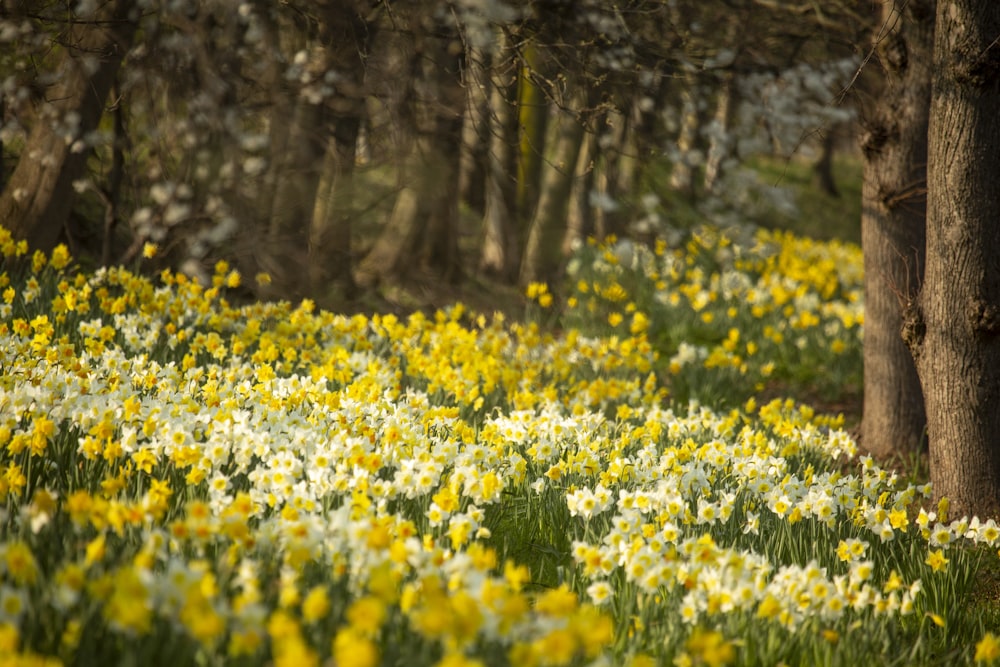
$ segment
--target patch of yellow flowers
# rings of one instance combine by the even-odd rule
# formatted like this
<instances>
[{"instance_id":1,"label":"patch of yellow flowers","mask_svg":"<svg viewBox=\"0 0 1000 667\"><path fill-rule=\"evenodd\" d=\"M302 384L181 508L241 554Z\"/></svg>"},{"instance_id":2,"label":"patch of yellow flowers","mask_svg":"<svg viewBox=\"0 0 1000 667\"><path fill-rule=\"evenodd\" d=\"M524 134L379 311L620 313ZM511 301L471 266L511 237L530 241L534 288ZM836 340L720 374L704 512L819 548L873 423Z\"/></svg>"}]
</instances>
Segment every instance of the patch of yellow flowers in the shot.
<instances>
[{"instance_id":1,"label":"patch of yellow flowers","mask_svg":"<svg viewBox=\"0 0 1000 667\"><path fill-rule=\"evenodd\" d=\"M775 382L830 390L859 382L863 316L862 257L858 247L834 242L821 243L782 232L740 226L724 230L706 226L693 229L673 248L662 240L651 248L615 238L585 246L569 265L572 289L565 302L564 321L585 330L620 336L646 333L658 351L668 358L666 384L677 399L735 405Z\"/></svg>"}]
</instances>

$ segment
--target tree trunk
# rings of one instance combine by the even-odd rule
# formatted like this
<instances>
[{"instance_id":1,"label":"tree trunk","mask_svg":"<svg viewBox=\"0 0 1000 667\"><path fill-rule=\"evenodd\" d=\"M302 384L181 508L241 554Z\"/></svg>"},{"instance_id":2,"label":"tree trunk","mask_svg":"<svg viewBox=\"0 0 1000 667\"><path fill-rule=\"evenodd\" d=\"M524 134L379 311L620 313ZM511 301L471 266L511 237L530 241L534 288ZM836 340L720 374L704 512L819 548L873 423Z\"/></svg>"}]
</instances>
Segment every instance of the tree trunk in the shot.
<instances>
[{"instance_id":1,"label":"tree trunk","mask_svg":"<svg viewBox=\"0 0 1000 667\"><path fill-rule=\"evenodd\" d=\"M489 123L489 152L487 156L485 180L485 199L483 225L484 233L480 262L480 270L510 282L516 281L520 254L518 227L516 221L514 161L517 130L514 98L516 82L515 66L509 46L504 41L504 45L497 53L491 85Z\"/></svg>"},{"instance_id":2,"label":"tree trunk","mask_svg":"<svg viewBox=\"0 0 1000 667\"><path fill-rule=\"evenodd\" d=\"M640 110L634 108L626 111L629 115L622 116L621 131L616 134L615 150L613 155L614 169L609 171L613 178L609 178L606 186L608 195L612 200L620 203L616 209L606 214L602 226L598 226L598 232L604 235L612 234L621 235L629 233L628 226L633 221L640 169L644 159L641 152L639 135L644 118ZM648 114L646 118L653 118L656 114ZM630 205L621 205L627 201ZM637 103L633 99L633 106Z\"/></svg>"},{"instance_id":3,"label":"tree trunk","mask_svg":"<svg viewBox=\"0 0 1000 667\"><path fill-rule=\"evenodd\" d=\"M270 228L272 242L281 243L287 240L299 248L304 247L320 175L320 163L324 154L327 123L322 104L300 94L296 97L288 127L288 141L282 156L271 213ZM310 68L319 73L326 69L328 60L323 47L317 46L312 49ZM280 124L287 119L275 119Z\"/></svg>"},{"instance_id":4,"label":"tree trunk","mask_svg":"<svg viewBox=\"0 0 1000 667\"><path fill-rule=\"evenodd\" d=\"M75 23L66 38L64 55L60 63L58 81L46 94L49 103L41 109L29 134L15 169L0 196L0 220L18 239L26 239L33 249L48 250L55 245L75 202L74 182L83 176L90 148L78 143L97 128L104 111L105 102L136 31L138 16L130 0L114 0L104 4L90 20ZM66 141L65 131L55 127L74 115L79 119L73 141Z\"/></svg>"},{"instance_id":5,"label":"tree trunk","mask_svg":"<svg viewBox=\"0 0 1000 667\"><path fill-rule=\"evenodd\" d=\"M269 272L279 293L284 297L301 296L307 285L299 270L307 262L309 234L319 186L326 143L324 139L328 126L323 105L300 96L296 102L290 124L287 147L281 160L274 195L268 233Z\"/></svg>"},{"instance_id":6,"label":"tree trunk","mask_svg":"<svg viewBox=\"0 0 1000 667\"><path fill-rule=\"evenodd\" d=\"M665 127L663 110L675 89L670 84L673 78L664 74L656 74L654 79L645 86L636 90L632 101L634 120L630 125L626 145L634 147L634 162L640 166L646 165L662 152L663 147L669 139ZM639 171L638 165L634 171Z\"/></svg>"},{"instance_id":7,"label":"tree trunk","mask_svg":"<svg viewBox=\"0 0 1000 667\"><path fill-rule=\"evenodd\" d=\"M593 232L598 238L603 239L610 235L621 235L626 232L627 216L630 208L623 205L623 200L633 193L637 161L637 147L633 119L635 108L627 108L624 113L610 112L606 116L611 125L605 130L611 133L612 139L606 147L598 138L596 149L599 159L595 159L596 171L593 180L593 189L597 191L604 205L595 207Z\"/></svg>"},{"instance_id":8,"label":"tree trunk","mask_svg":"<svg viewBox=\"0 0 1000 667\"><path fill-rule=\"evenodd\" d=\"M535 281L552 282L558 275L562 258L562 240L566 230L567 210L577 163L585 131L583 120L577 115L583 105L582 86L576 85L569 101L570 110L577 113L564 112L560 120L554 153L551 162L546 162L543 168L541 193L531 224L520 273L520 282L523 286Z\"/></svg>"},{"instance_id":9,"label":"tree trunk","mask_svg":"<svg viewBox=\"0 0 1000 667\"><path fill-rule=\"evenodd\" d=\"M545 144L548 122L548 101L539 81L541 62L541 57L535 44L529 41L524 49L523 56L524 61L520 70L518 86L518 119L519 123L516 204L522 243L525 239L529 222L534 214L540 191L540 180L545 158Z\"/></svg>"},{"instance_id":10,"label":"tree trunk","mask_svg":"<svg viewBox=\"0 0 1000 667\"><path fill-rule=\"evenodd\" d=\"M673 163L669 182L671 189L693 197L694 190L693 171L688 161L689 155L695 148L700 121L698 112L695 85L693 79L689 77L681 93L682 102L679 133L676 139L678 159Z\"/></svg>"},{"instance_id":11,"label":"tree trunk","mask_svg":"<svg viewBox=\"0 0 1000 667\"><path fill-rule=\"evenodd\" d=\"M934 24L933 2L886 2L879 25L890 28L875 44L885 79L877 104L864 121L868 129L862 141L864 160L862 227L865 276L864 389L861 445L868 451L880 457L917 452L924 441L926 422L923 397L913 360L901 336L903 308L915 300L923 272L925 236L927 127L929 107Z\"/></svg>"},{"instance_id":12,"label":"tree trunk","mask_svg":"<svg viewBox=\"0 0 1000 667\"><path fill-rule=\"evenodd\" d=\"M473 49L468 58L466 111L462 129L461 157L458 179L458 199L472 211L480 215L484 214L485 202L485 185L487 156L490 144L490 87L489 82L490 54L480 49Z\"/></svg>"},{"instance_id":13,"label":"tree trunk","mask_svg":"<svg viewBox=\"0 0 1000 667\"><path fill-rule=\"evenodd\" d=\"M713 193L723 174L723 166L732 153L733 145L730 135L730 127L735 106L734 83L734 77L732 72L727 72L722 75L717 94L714 122L715 126L709 141L709 147L706 158L704 178L704 189L706 193Z\"/></svg>"},{"instance_id":14,"label":"tree trunk","mask_svg":"<svg viewBox=\"0 0 1000 667\"><path fill-rule=\"evenodd\" d=\"M575 245L587 237L595 234L595 222L599 209L592 204L591 196L595 189L596 182L595 173L600 151L596 133L588 132L583 137L578 157L566 215L566 232L562 241L561 254L566 257L572 254Z\"/></svg>"},{"instance_id":15,"label":"tree trunk","mask_svg":"<svg viewBox=\"0 0 1000 667\"><path fill-rule=\"evenodd\" d=\"M385 279L400 277L407 264L406 260L408 252L413 257L414 248L426 220L426 206L422 206L423 199L422 170L423 164L413 154L403 158L398 192L388 222L358 267L355 276L357 283L367 287L377 285ZM422 150L433 150L433 145L414 149L415 154ZM415 140L414 146L424 140Z\"/></svg>"},{"instance_id":16,"label":"tree trunk","mask_svg":"<svg viewBox=\"0 0 1000 667\"><path fill-rule=\"evenodd\" d=\"M969 514L994 515L1000 510L1000 259L1000 126L997 122L1000 106L1000 4L993 0L954 0L938 3L929 130L927 248L925 281L916 308L908 320L911 343L925 395L930 449L930 472L936 495L950 498L954 518Z\"/></svg>"},{"instance_id":17,"label":"tree trunk","mask_svg":"<svg viewBox=\"0 0 1000 667\"><path fill-rule=\"evenodd\" d=\"M258 236L265 245L268 238L275 195L289 141L289 120L292 116L295 99L288 82L284 80L285 61L280 57L284 50L282 42L283 36L296 34L291 30L282 30L278 17L268 12L261 12L259 23L262 35L262 46L273 54L273 58L265 59L266 66L260 77L260 85L270 97L270 115L268 125L268 162L267 169L253 202L256 212L253 221L258 226ZM267 255L267 248L260 249L262 255Z\"/></svg>"},{"instance_id":18,"label":"tree trunk","mask_svg":"<svg viewBox=\"0 0 1000 667\"><path fill-rule=\"evenodd\" d=\"M0 136L0 193L4 190L6 175L6 162L4 154L4 144L2 136ZM0 95L0 119L5 119L6 101L4 97Z\"/></svg>"},{"instance_id":19,"label":"tree trunk","mask_svg":"<svg viewBox=\"0 0 1000 667\"><path fill-rule=\"evenodd\" d=\"M360 115L347 114L334 121L333 137L327 148L324 167L310 229L309 263L312 292L318 295L328 290L333 285L339 285L345 297L351 298L355 291L352 268L352 224L354 193L355 152L361 121Z\"/></svg>"},{"instance_id":20,"label":"tree trunk","mask_svg":"<svg viewBox=\"0 0 1000 667\"><path fill-rule=\"evenodd\" d=\"M435 182L428 183L422 195L429 199L428 216L421 260L424 268L449 282L457 282L462 276L463 272L460 258L458 217L459 213L459 198L457 189L441 185L457 183L461 155L462 116L460 110L455 115L447 112L438 115L437 135L435 139L436 163L428 163ZM456 69L453 74L457 83L460 79Z\"/></svg>"},{"instance_id":21,"label":"tree trunk","mask_svg":"<svg viewBox=\"0 0 1000 667\"><path fill-rule=\"evenodd\" d=\"M840 194L833 176L833 157L835 146L835 133L834 128L829 128L823 135L821 143L821 150L819 159L815 162L812 169L815 185L823 192L832 198L839 198Z\"/></svg>"},{"instance_id":22,"label":"tree trunk","mask_svg":"<svg viewBox=\"0 0 1000 667\"><path fill-rule=\"evenodd\" d=\"M120 101L113 108L113 130L112 163L107 179L107 185L101 194L105 207L104 226L100 261L102 266L108 267L111 263L114 233L120 221L121 209L121 194L125 173L126 164L125 150L128 139L125 124L125 114ZM118 97L120 93L116 85L114 91L114 96Z\"/></svg>"},{"instance_id":23,"label":"tree trunk","mask_svg":"<svg viewBox=\"0 0 1000 667\"><path fill-rule=\"evenodd\" d=\"M334 95L327 103L331 118L332 134L328 139L322 177L312 217L309 250L310 279L313 293L320 295L339 285L343 297L352 298L356 288L352 267L352 223L355 194L354 175L360 133L365 110L365 59L370 49L374 28L357 3L344 5L337 3L326 7L324 40L333 66L339 74Z\"/></svg>"},{"instance_id":24,"label":"tree trunk","mask_svg":"<svg viewBox=\"0 0 1000 667\"><path fill-rule=\"evenodd\" d=\"M457 179L460 156L462 119L465 97L461 76L464 52L455 25L440 23L433 14L414 4L412 10L413 43L411 109L402 109L399 123L401 132L415 131L416 137L402 163L400 190L388 224L360 265L356 277L361 284L373 284L384 278L401 278L417 264L446 279L456 279L461 273L457 239Z\"/></svg>"}]
</instances>

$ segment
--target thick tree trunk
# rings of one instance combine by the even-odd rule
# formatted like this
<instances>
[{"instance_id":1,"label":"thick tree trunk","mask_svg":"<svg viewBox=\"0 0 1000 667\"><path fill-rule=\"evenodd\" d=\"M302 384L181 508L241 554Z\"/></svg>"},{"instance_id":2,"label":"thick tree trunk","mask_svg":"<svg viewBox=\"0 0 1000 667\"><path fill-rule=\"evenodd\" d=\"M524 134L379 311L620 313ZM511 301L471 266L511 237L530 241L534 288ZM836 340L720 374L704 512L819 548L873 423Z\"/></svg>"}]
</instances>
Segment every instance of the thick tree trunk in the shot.
<instances>
[{"instance_id":1,"label":"thick tree trunk","mask_svg":"<svg viewBox=\"0 0 1000 667\"><path fill-rule=\"evenodd\" d=\"M457 184L461 155L462 113L454 114L445 113L439 116L437 136L434 140L437 153L437 165L429 172L434 174L435 183L427 185L422 196L429 198L429 216L427 221L421 260L426 269L449 282L457 282L463 274L460 255L458 222L459 201L458 190L441 184ZM457 71L454 71L455 81L459 81Z\"/></svg>"},{"instance_id":2,"label":"thick tree trunk","mask_svg":"<svg viewBox=\"0 0 1000 667\"><path fill-rule=\"evenodd\" d=\"M516 69L509 46L505 44L495 57L494 75L491 82L489 124L489 150L486 163L485 198L483 225L484 234L480 260L480 270L510 282L515 282L520 258L519 234L516 218L514 161L517 132L517 117L514 98L516 82Z\"/></svg>"},{"instance_id":3,"label":"thick tree trunk","mask_svg":"<svg viewBox=\"0 0 1000 667\"><path fill-rule=\"evenodd\" d=\"M531 224L520 271L520 282L523 286L535 281L552 282L558 275L562 258L562 240L566 231L567 211L578 159L585 132L583 120L576 114L564 112L560 121L554 154L550 162L546 162L543 168L541 193ZM579 111L583 105L581 87L577 85L570 103L570 110Z\"/></svg>"},{"instance_id":4,"label":"thick tree trunk","mask_svg":"<svg viewBox=\"0 0 1000 667\"><path fill-rule=\"evenodd\" d=\"M415 256L414 248L426 222L427 212L426 201L423 196L425 187L423 170L425 166L415 155L404 157L399 182L399 188L389 220L372 247L358 266L354 277L359 284L368 287L376 285L384 280L399 277L408 264L406 258ZM415 146L425 140L415 140L414 154L425 150L434 151L434 146Z\"/></svg>"},{"instance_id":5,"label":"thick tree trunk","mask_svg":"<svg viewBox=\"0 0 1000 667\"><path fill-rule=\"evenodd\" d=\"M918 303L909 320L911 343L926 398L931 477L936 495L950 498L953 517L969 514L996 515L1000 510L1000 259L1000 123L996 123L1000 108L1000 4L993 0L951 0L938 3L929 130L927 248L925 280Z\"/></svg>"},{"instance_id":6,"label":"thick tree trunk","mask_svg":"<svg viewBox=\"0 0 1000 667\"><path fill-rule=\"evenodd\" d=\"M907 2L893 0L883 5L883 16L877 24L889 30L877 38L876 49L884 74L884 85L876 105L865 120L867 130L862 142L864 162L862 227L865 273L864 392L861 445L876 456L905 455L918 450L924 441L926 422L923 397L913 360L901 335L903 307L915 300L923 272L926 199L926 155L934 24L933 1L924 0Z\"/></svg>"},{"instance_id":7,"label":"thick tree trunk","mask_svg":"<svg viewBox=\"0 0 1000 667\"><path fill-rule=\"evenodd\" d=\"M2 136L0 136L0 192L4 190L6 175L6 161L4 153L4 144ZM0 119L5 118L6 101L4 97L0 95Z\"/></svg>"},{"instance_id":8,"label":"thick tree trunk","mask_svg":"<svg viewBox=\"0 0 1000 667\"><path fill-rule=\"evenodd\" d=\"M292 116L295 97L283 75L286 64L280 57L283 52L282 33L292 34L291 30L282 31L276 16L262 11L259 24L261 29L263 46L275 56L265 60L266 66L260 78L260 85L270 96L270 116L268 120L268 151L269 157L267 171L253 201L256 212L253 221L258 227L258 236L265 244L268 238L275 195L289 141L289 120ZM261 253L266 255L266 248L261 248Z\"/></svg>"},{"instance_id":9,"label":"thick tree trunk","mask_svg":"<svg viewBox=\"0 0 1000 667\"><path fill-rule=\"evenodd\" d=\"M47 250L55 245L75 202L74 182L83 176L90 149L78 143L97 128L104 111L105 102L124 58L130 47L137 26L138 14L130 0L114 0L104 4L91 19L75 23L66 38L57 83L44 94L50 102L41 108L27 139L16 167L0 196L0 220L18 238L27 240L33 249ZM72 116L78 118L73 141L66 141L65 130L56 128Z\"/></svg>"},{"instance_id":10,"label":"thick tree trunk","mask_svg":"<svg viewBox=\"0 0 1000 667\"><path fill-rule=\"evenodd\" d=\"M270 235L272 244L284 246L289 245L295 249L304 249L320 179L322 161L325 150L325 135L328 127L322 106L300 97L295 105L291 121L288 143L281 165L271 212Z\"/></svg>"}]
</instances>

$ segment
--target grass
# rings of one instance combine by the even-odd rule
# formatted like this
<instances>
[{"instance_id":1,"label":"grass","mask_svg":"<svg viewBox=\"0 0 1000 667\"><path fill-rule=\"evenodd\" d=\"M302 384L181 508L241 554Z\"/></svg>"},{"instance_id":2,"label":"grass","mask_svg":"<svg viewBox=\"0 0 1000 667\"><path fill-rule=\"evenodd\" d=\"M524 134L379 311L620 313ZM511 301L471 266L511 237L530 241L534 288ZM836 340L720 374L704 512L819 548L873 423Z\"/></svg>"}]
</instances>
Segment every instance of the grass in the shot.
<instances>
[{"instance_id":1,"label":"grass","mask_svg":"<svg viewBox=\"0 0 1000 667\"><path fill-rule=\"evenodd\" d=\"M743 219L768 228L787 230L800 235L822 240L837 240L860 245L862 163L860 157L853 153L835 154L832 173L840 195L835 198L822 191L815 183L811 163L799 157L789 159L772 156L757 156L748 161L746 165L766 188L789 189L797 211L794 215L765 206L749 218L741 211ZM668 224L676 228L690 229L708 221L698 194L679 193L665 186L669 182L670 164L664 161L645 166L641 186L642 191L655 193L659 199L661 212Z\"/></svg>"},{"instance_id":2,"label":"grass","mask_svg":"<svg viewBox=\"0 0 1000 667\"><path fill-rule=\"evenodd\" d=\"M775 187L787 187L793 190L799 215L789 216L776 213L771 217L770 225L777 228L789 229L801 235L824 240L840 240L860 245L862 163L857 155L835 155L833 163L833 175L839 191L839 197L834 197L820 190L814 183L811 165L800 160L761 157L753 160L750 164L764 182Z\"/></svg>"}]
</instances>

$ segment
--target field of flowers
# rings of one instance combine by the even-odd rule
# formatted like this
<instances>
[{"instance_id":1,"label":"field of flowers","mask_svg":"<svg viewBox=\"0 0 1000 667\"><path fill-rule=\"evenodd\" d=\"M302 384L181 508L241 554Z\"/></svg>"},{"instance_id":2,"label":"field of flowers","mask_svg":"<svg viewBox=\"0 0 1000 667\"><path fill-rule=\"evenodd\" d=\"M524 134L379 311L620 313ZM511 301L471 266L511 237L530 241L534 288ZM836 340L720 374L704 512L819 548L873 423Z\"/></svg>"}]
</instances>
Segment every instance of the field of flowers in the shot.
<instances>
[{"instance_id":1,"label":"field of flowers","mask_svg":"<svg viewBox=\"0 0 1000 667\"><path fill-rule=\"evenodd\" d=\"M46 257L0 234L5 267L0 284L0 664L259 665L765 665L970 664L1000 657L997 614L970 597L981 568L995 567L1000 530L995 522L948 516L946 503L931 508L928 487L913 485L859 455L841 420L790 400L760 398L777 386L832 391L859 380L862 318L859 249L762 231L701 229L649 248L625 242L586 245L572 260L569 290L530 285L531 304L522 323L453 306L431 314L348 316L318 311L311 302L234 305L226 296L245 279L221 262L210 286L167 271L154 280L121 268L78 273L64 247Z\"/></svg>"}]
</instances>

